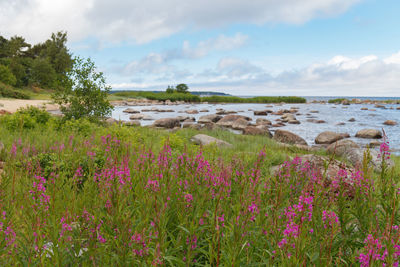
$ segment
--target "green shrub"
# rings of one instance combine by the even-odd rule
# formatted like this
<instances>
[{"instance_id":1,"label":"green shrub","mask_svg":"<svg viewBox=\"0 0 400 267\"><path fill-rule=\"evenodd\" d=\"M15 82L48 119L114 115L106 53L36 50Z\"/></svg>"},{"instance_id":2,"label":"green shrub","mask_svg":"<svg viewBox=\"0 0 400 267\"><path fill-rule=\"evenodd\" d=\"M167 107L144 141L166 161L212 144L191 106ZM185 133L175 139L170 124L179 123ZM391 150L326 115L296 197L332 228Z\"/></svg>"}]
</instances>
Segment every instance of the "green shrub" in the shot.
<instances>
[{"instance_id":1,"label":"green shrub","mask_svg":"<svg viewBox=\"0 0 400 267\"><path fill-rule=\"evenodd\" d=\"M26 129L31 129L35 128L39 125L46 126L51 119L51 115L47 111L39 109L35 107L28 107L30 108L22 109L18 110L16 113L2 116L0 118L0 123L5 125L7 129L11 130Z\"/></svg>"},{"instance_id":2,"label":"green shrub","mask_svg":"<svg viewBox=\"0 0 400 267\"><path fill-rule=\"evenodd\" d=\"M30 96L22 91L20 90L14 89L14 88L10 86L0 82L0 97L10 98L23 99L30 99Z\"/></svg>"},{"instance_id":3,"label":"green shrub","mask_svg":"<svg viewBox=\"0 0 400 267\"><path fill-rule=\"evenodd\" d=\"M262 96L256 97L246 98L231 96L210 96L206 97L202 97L201 100L202 102L219 103L223 102L230 103L282 103L280 102L289 103L306 103L306 99L301 97L289 96Z\"/></svg>"},{"instance_id":4,"label":"green shrub","mask_svg":"<svg viewBox=\"0 0 400 267\"><path fill-rule=\"evenodd\" d=\"M17 81L16 78L8 67L4 65L0 65L0 82L2 82L6 84L14 86L15 85Z\"/></svg>"},{"instance_id":5,"label":"green shrub","mask_svg":"<svg viewBox=\"0 0 400 267\"><path fill-rule=\"evenodd\" d=\"M345 100L347 99L344 98L335 98L337 99L332 99L328 100L328 103L334 104L335 103L341 103Z\"/></svg>"}]
</instances>

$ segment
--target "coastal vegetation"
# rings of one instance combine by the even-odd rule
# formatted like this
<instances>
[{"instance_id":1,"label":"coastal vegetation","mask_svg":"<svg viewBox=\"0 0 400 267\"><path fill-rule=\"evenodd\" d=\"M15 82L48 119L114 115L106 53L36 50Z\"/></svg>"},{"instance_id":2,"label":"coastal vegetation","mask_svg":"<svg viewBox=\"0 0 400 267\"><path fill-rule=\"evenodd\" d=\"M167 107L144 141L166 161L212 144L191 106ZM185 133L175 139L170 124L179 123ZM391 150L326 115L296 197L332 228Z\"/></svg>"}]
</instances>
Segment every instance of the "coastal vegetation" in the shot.
<instances>
[{"instance_id":1,"label":"coastal vegetation","mask_svg":"<svg viewBox=\"0 0 400 267\"><path fill-rule=\"evenodd\" d=\"M263 96L244 98L245 97L227 96L209 96L205 97L202 97L201 100L202 102L219 103L223 102L226 103L279 103L283 102L288 103L306 103L306 99L301 97L287 96Z\"/></svg>"},{"instance_id":2,"label":"coastal vegetation","mask_svg":"<svg viewBox=\"0 0 400 267\"><path fill-rule=\"evenodd\" d=\"M0 196L0 261L2 265L122 265L145 266L155 265L178 266L310 265L323 266L333 265L396 266L399 260L399 169L390 169L385 163L390 156L386 142L381 146L380 153L384 160L378 173L368 167L368 154L361 168L353 170L339 170L337 174L329 178L324 169L317 169L297 156L308 153L296 148L283 148L266 136L243 136L220 130L202 132L234 144L230 147L198 146L189 141L197 131L185 128L174 133L142 127L129 127L117 124L109 126L96 124L84 119L64 121L38 109L32 108L0 117L0 139L3 144L0 154L1 167ZM272 171L271 167L278 165L280 170Z\"/></svg>"}]
</instances>

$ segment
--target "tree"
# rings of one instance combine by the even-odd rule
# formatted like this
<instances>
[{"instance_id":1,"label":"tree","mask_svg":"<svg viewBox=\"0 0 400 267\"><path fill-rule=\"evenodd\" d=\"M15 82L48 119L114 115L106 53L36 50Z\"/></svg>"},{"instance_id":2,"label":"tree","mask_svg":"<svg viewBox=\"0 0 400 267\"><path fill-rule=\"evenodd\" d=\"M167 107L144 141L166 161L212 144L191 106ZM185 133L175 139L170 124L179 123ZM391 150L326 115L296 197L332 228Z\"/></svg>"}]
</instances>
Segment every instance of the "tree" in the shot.
<instances>
[{"instance_id":1,"label":"tree","mask_svg":"<svg viewBox=\"0 0 400 267\"><path fill-rule=\"evenodd\" d=\"M63 81L63 89L52 96L55 102L60 105L61 112L65 115L65 119L78 119L84 117L86 117L93 121L95 121L108 115L111 113L112 107L107 99L108 93L112 87L107 86L102 72L97 72L95 65L90 59L84 60L78 57L74 59L73 68L67 74Z\"/></svg>"},{"instance_id":2,"label":"tree","mask_svg":"<svg viewBox=\"0 0 400 267\"><path fill-rule=\"evenodd\" d=\"M166 90L166 93L171 94L175 92L175 89L173 87L169 86L168 87Z\"/></svg>"},{"instance_id":3,"label":"tree","mask_svg":"<svg viewBox=\"0 0 400 267\"><path fill-rule=\"evenodd\" d=\"M0 82L2 82L9 85L13 86L15 85L17 81L16 78L7 66L1 65L0 66Z\"/></svg>"},{"instance_id":4,"label":"tree","mask_svg":"<svg viewBox=\"0 0 400 267\"><path fill-rule=\"evenodd\" d=\"M51 88L55 86L57 81L56 71L54 69L51 63L45 58L37 58L32 62L31 71L31 77L30 82L34 85L39 86L43 88Z\"/></svg>"},{"instance_id":5,"label":"tree","mask_svg":"<svg viewBox=\"0 0 400 267\"><path fill-rule=\"evenodd\" d=\"M181 83L183 84L178 84L176 87L176 91L179 93L188 93L188 91L189 87L185 84Z\"/></svg>"}]
</instances>

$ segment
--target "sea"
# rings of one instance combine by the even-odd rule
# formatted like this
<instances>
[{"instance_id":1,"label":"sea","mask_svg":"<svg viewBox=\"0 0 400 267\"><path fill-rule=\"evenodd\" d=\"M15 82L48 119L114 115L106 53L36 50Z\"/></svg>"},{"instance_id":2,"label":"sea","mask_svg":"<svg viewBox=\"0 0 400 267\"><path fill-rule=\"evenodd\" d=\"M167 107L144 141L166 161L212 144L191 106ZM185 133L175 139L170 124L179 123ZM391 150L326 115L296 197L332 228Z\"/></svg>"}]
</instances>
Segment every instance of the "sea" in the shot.
<instances>
[{"instance_id":1,"label":"sea","mask_svg":"<svg viewBox=\"0 0 400 267\"><path fill-rule=\"evenodd\" d=\"M314 101L327 101L331 99L339 98L367 100L399 100L400 103L400 97L346 97L334 96L330 97L312 96L306 96L307 104L195 104L188 104L165 106L167 105L160 105L150 106L160 109L172 109L174 112L143 112L142 109L149 109L149 106L120 106L115 107L112 113L112 117L116 119L129 121L129 114L123 112L126 108L130 107L152 117L152 120L141 120L141 126L153 124L154 120L161 118L171 118L179 116L185 116L194 117L197 121L201 116L209 114L215 114L219 108L229 111L235 111L237 114L251 117L253 122L258 118L264 118L269 120L273 123L281 116L268 114L267 116L255 116L254 111L264 110L268 109L273 111L277 111L281 109L287 109L298 108L298 114L295 115L300 124L287 124L282 127L273 127L269 129L272 133L277 129L282 129L290 131L297 134L305 139L309 145L315 145L315 139L318 134L324 131L332 131L342 133L348 133L353 141L364 146L375 140L356 138L355 136L356 132L362 129L368 128L381 130L384 134L392 151L396 154L400 154L400 109L400 104L384 104L385 108L379 108L372 104L355 104L347 105L323 103L311 103ZM209 110L206 112L200 112L197 114L186 114L185 111L193 109L199 110ZM393 120L399 124L393 126L383 125L386 120ZM316 119L326 121L323 123L315 123Z\"/></svg>"}]
</instances>

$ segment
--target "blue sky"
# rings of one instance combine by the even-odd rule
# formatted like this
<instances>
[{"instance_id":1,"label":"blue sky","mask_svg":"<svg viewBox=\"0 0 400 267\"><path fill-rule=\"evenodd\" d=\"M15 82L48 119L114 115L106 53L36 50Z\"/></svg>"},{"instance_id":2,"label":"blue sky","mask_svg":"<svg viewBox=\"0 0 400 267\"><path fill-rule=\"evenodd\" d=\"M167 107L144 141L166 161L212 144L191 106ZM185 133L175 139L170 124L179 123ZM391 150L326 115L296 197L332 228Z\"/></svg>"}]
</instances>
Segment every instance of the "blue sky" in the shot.
<instances>
[{"instance_id":1,"label":"blue sky","mask_svg":"<svg viewBox=\"0 0 400 267\"><path fill-rule=\"evenodd\" d=\"M207 0L199 1L165 0L149 0L145 2L136 0L90 0L83 2L76 0L63 1L41 0L7 0L0 3L0 33L5 36L22 35L32 42L44 41L53 31L64 30L68 31L70 51L75 55L92 58L114 89L163 90L169 85L187 83L192 90L203 91L211 90L240 95L306 95L383 96L399 96L400 78L400 1L392 0Z\"/></svg>"}]
</instances>

